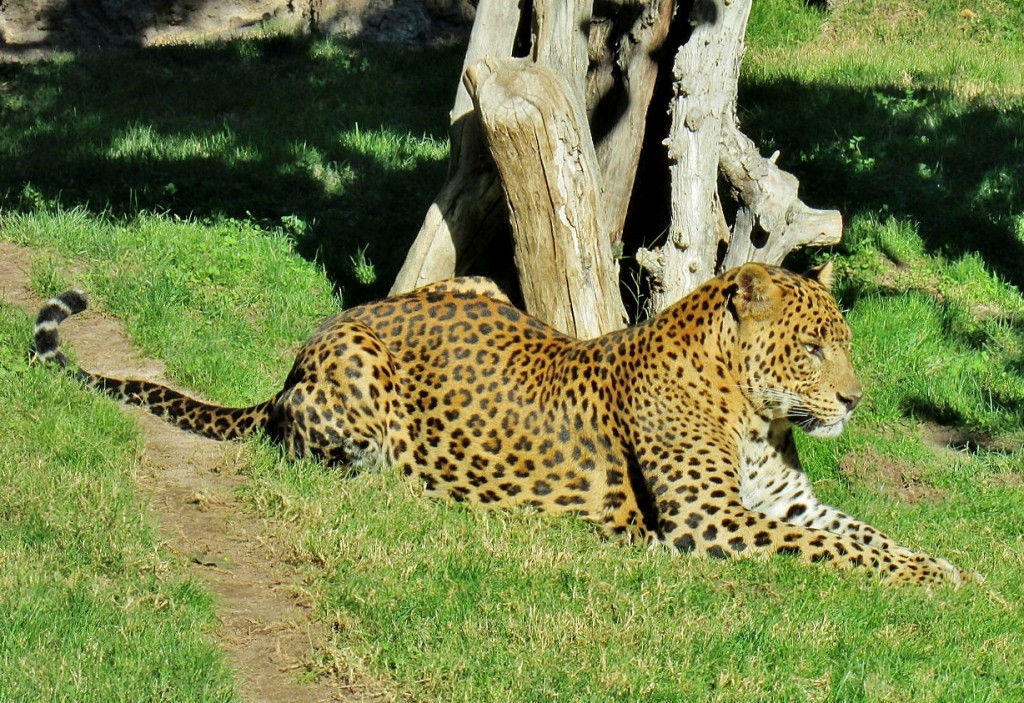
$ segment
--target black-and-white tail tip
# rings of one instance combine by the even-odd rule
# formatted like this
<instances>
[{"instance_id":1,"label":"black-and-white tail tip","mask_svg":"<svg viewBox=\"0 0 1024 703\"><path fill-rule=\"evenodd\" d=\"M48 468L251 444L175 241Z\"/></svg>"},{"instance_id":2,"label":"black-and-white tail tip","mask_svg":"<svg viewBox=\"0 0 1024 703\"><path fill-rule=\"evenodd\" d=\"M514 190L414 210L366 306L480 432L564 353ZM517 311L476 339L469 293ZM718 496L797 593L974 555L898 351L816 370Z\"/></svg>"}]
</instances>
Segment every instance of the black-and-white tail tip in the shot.
<instances>
[{"instance_id":1,"label":"black-and-white tail tip","mask_svg":"<svg viewBox=\"0 0 1024 703\"><path fill-rule=\"evenodd\" d=\"M44 362L54 362L62 366L67 366L67 358L60 349L58 326L69 316L84 311L88 304L88 298L82 290L72 289L48 300L39 312L34 329L34 352L37 359Z\"/></svg>"}]
</instances>

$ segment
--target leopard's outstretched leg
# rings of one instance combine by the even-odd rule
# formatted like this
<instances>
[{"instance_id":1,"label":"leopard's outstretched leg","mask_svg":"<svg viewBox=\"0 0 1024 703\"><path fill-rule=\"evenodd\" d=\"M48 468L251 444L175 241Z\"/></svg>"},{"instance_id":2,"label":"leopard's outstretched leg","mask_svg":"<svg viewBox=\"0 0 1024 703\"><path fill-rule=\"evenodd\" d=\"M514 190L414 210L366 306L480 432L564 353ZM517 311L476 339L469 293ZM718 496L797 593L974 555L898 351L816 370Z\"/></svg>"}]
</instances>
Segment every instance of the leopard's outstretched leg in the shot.
<instances>
[{"instance_id":1,"label":"leopard's outstretched leg","mask_svg":"<svg viewBox=\"0 0 1024 703\"><path fill-rule=\"evenodd\" d=\"M849 537L863 544L885 550L899 548L898 543L879 530L817 499L809 478L802 469L794 444L791 427L786 423L776 423L769 430L766 436L758 440L751 438L744 450L740 473L742 504L747 508L782 522L822 530Z\"/></svg>"},{"instance_id":2,"label":"leopard's outstretched leg","mask_svg":"<svg viewBox=\"0 0 1024 703\"><path fill-rule=\"evenodd\" d=\"M730 471L715 471L714 481L704 480L705 475L695 468L692 475L675 470L687 461L653 461L644 468L658 516L658 530L662 542L683 552L694 552L718 558L744 557L760 553L794 554L806 562L830 562L843 569L861 568L876 571L885 582L927 585L945 583L957 585L972 580L972 576L945 560L914 552L894 544L884 547L877 544L866 544L850 536L799 524L794 524L745 507L737 475Z\"/></svg>"},{"instance_id":3,"label":"leopard's outstretched leg","mask_svg":"<svg viewBox=\"0 0 1024 703\"><path fill-rule=\"evenodd\" d=\"M747 510L740 505L733 504L717 509L714 521L705 522L705 515L699 507L678 523L668 522L662 524L663 541L681 551L702 553L719 558L750 556L759 553L792 554L809 563L828 561L843 569L863 568L877 572L886 583L928 585L944 583L959 585L972 579L971 575L963 572L947 561L900 547L886 549L865 545L849 537L821 530L777 521L759 513Z\"/></svg>"}]
</instances>

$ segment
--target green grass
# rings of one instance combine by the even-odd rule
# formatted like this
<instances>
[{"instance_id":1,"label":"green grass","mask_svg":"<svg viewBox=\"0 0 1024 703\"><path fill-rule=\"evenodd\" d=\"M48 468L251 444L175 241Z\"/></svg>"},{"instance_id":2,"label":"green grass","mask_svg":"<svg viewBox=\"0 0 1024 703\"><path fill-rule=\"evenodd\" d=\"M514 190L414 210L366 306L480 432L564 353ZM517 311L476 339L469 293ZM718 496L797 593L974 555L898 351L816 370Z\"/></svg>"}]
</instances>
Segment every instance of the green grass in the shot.
<instances>
[{"instance_id":1,"label":"green grass","mask_svg":"<svg viewBox=\"0 0 1024 703\"><path fill-rule=\"evenodd\" d=\"M1024 19L1024 10L1019 3L991 0L963 3L956 0L867 0L834 2L835 8L826 14L796 0L768 0L753 4L748 39L752 52L745 57L744 72L777 78L795 78L813 84L822 81L834 87L874 88L884 85L903 87L921 83L986 102L1010 96L1020 97L1024 86L1024 41L1019 30Z\"/></svg>"},{"instance_id":2,"label":"green grass","mask_svg":"<svg viewBox=\"0 0 1024 703\"><path fill-rule=\"evenodd\" d=\"M200 587L176 574L179 568L157 549L158 541L132 479L140 445L139 432L131 420L101 398L83 392L74 382L37 365L30 368L22 356L30 341L31 322L24 315L0 307L0 424L5 430L0 449L0 675L0 702L38 701L233 701L235 686L211 637L215 623L211 599Z\"/></svg>"},{"instance_id":3,"label":"green grass","mask_svg":"<svg viewBox=\"0 0 1024 703\"><path fill-rule=\"evenodd\" d=\"M845 242L829 253L840 271L839 298L848 310L867 398L847 433L834 442L800 438L800 448L819 495L904 541L986 575L985 585L958 590L884 589L869 577L806 568L783 558L729 563L681 557L604 541L587 525L520 512L496 514L427 499L388 471L351 477L306 462L288 463L263 441L246 444L248 504L280 525L284 556L307 570L320 616L336 633L316 662L322 672L365 670L413 699L467 701L1005 701L1021 697L1024 491L1024 165L1023 8L991 0L972 4L973 20L954 2L840 2L830 15L796 0L756 1L740 95L744 128L800 178L805 201L844 211ZM265 399L287 371L292 348L328 313L386 289L444 172L444 120L458 68L458 53L363 49L339 41L270 38L103 56L64 56L53 62L0 68L0 234L38 252L31 279L41 293L82 284L179 383L225 403ZM0 700L46 699L46 691L81 681L65 698L108 700L126 699L217 699L229 689L219 656L202 643L210 621L208 598L165 563L130 485L138 437L114 405L23 361L30 321L5 310L0 318L0 426L15 428L3 447L0 546ZM959 450L933 447L925 439L929 426L969 438ZM55 626L44 613L72 615Z\"/></svg>"},{"instance_id":4,"label":"green grass","mask_svg":"<svg viewBox=\"0 0 1024 703\"><path fill-rule=\"evenodd\" d=\"M24 210L44 203L120 216L159 212L190 219L229 218L254 221L287 232L303 255L320 261L336 284L354 301L385 294L391 278L367 285L359 281L348 256L359 247L377 264L396 271L446 170L447 119L462 59L459 49L422 51L285 36L271 36L198 46L168 46L131 53L65 54L50 62L0 65L0 203Z\"/></svg>"},{"instance_id":5,"label":"green grass","mask_svg":"<svg viewBox=\"0 0 1024 703\"><path fill-rule=\"evenodd\" d=\"M1024 5L991 1L970 4L978 20L960 18L961 2L842 2L832 15L804 7L798 0L774 0L754 4L741 89L742 123L766 153L780 149L780 165L800 176L803 199L816 206L840 208L852 234L878 220L917 228L925 252L951 261L970 254L980 254L987 268L1018 288L1024 287L1024 190L1024 67L1024 35L1007 28L1024 26ZM802 28L796 37L779 36L789 26Z\"/></svg>"},{"instance_id":6,"label":"green grass","mask_svg":"<svg viewBox=\"0 0 1024 703\"><path fill-rule=\"evenodd\" d=\"M1013 645L1020 614L979 589L934 594L914 589L889 590L860 577L804 568L786 560L719 563L601 542L592 530L571 521L550 521L531 514L496 515L425 500L396 478L377 475L346 480L318 475L296 491L292 476L277 473L259 482L257 504L284 506L277 517L301 516L306 528L295 539L295 555L325 571L324 598L337 617L340 642L356 637L362 655L412 689L416 697L463 701L622 700L712 700L735 701L816 700L999 700L998 691L1011 691L1023 659ZM966 524L944 540L925 529L903 531L922 545L980 555L993 536L970 535ZM1007 601L1016 602L1022 594L1011 569L989 571ZM901 519L933 525L940 510L924 507L905 512ZM894 505L864 511L883 524L893 519ZM997 539L1013 539L1002 524ZM324 668L337 668L327 652ZM963 672L984 671L985 680ZM964 615L970 622L949 622Z\"/></svg>"}]
</instances>

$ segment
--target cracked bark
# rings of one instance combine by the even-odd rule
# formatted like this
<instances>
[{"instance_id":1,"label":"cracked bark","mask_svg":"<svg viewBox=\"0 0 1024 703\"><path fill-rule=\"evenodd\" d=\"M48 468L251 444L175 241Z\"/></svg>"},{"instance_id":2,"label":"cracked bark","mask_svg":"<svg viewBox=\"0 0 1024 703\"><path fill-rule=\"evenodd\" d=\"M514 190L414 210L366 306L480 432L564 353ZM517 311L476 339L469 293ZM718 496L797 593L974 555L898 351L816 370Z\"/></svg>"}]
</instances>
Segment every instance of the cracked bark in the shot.
<instances>
[{"instance_id":1,"label":"cracked bark","mask_svg":"<svg viewBox=\"0 0 1024 703\"><path fill-rule=\"evenodd\" d=\"M465 74L505 191L511 223L516 267L526 308L560 330L581 338L591 338L624 326L626 319L618 292L618 274L609 239L601 235L599 171L596 152L590 140L582 102L564 76L549 66L515 59L478 61ZM523 169L523 164L533 164L535 168Z\"/></svg>"}]
</instances>

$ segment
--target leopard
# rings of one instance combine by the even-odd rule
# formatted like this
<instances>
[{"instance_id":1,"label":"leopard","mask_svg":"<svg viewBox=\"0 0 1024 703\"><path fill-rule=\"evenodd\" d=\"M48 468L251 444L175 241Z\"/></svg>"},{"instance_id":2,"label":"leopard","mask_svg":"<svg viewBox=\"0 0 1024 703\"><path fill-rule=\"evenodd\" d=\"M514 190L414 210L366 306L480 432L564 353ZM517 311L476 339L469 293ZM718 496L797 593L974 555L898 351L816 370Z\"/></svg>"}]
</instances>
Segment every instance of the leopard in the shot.
<instances>
[{"instance_id":1,"label":"leopard","mask_svg":"<svg viewBox=\"0 0 1024 703\"><path fill-rule=\"evenodd\" d=\"M640 544L717 559L778 555L872 573L884 584L959 585L981 578L942 559L906 548L876 528L818 500L796 451L795 431L826 439L840 435L863 396L862 386L852 366L852 331L830 291L835 276L831 261L800 275L780 267L752 262L720 274L648 320L592 339L574 339L518 308L493 281L480 277L456 277L345 310L326 320L299 349L281 390L268 400L243 408L209 403L150 380L114 378L86 371L69 362L59 343L58 324L88 307L86 294L73 288L44 304L34 327L35 358L64 368L86 385L127 404L140 405L182 428L218 440L240 439L261 431L283 447L288 458L306 457L356 469L392 467L431 495L496 508L574 515L597 525L604 534Z\"/></svg>"}]
</instances>

